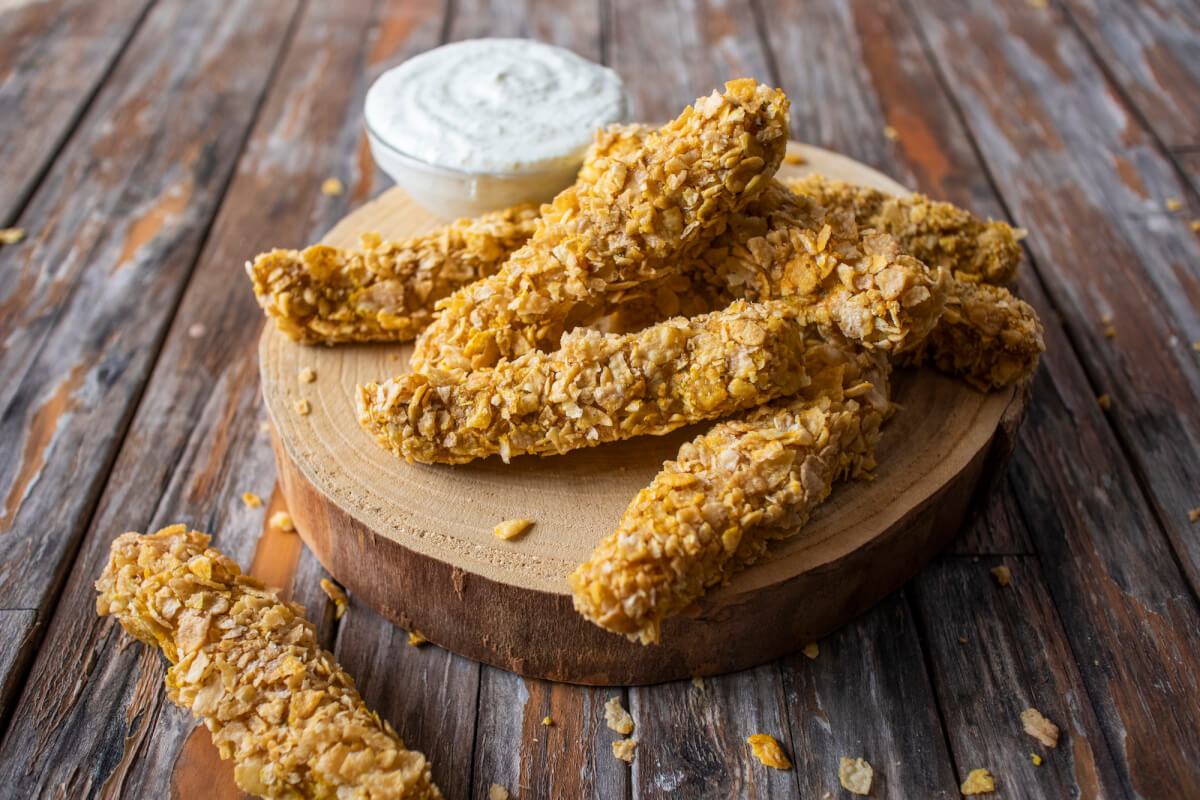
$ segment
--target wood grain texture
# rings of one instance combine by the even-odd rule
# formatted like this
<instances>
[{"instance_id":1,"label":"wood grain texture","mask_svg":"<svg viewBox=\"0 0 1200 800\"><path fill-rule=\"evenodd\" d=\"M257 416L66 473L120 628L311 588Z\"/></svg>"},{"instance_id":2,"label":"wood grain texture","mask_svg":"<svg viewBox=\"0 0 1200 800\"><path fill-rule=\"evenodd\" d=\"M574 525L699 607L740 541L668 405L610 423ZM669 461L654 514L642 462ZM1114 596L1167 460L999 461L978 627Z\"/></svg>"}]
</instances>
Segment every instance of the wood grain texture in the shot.
<instances>
[{"instance_id":1,"label":"wood grain texture","mask_svg":"<svg viewBox=\"0 0 1200 800\"><path fill-rule=\"evenodd\" d=\"M165 330L242 145L295 8L282 3L265 12L248 1L217 7L166 1L153 9L91 107L81 127L39 188L22 217L31 239L0 251L0 328L6 332L0 355L0 372L7 376L0 389L0 434L13 455L0 461L0 561L8 567L0 575L0 607L37 609L43 621L48 615L160 347ZM20 668L0 679L7 684Z\"/></svg>"},{"instance_id":2,"label":"wood grain texture","mask_svg":"<svg viewBox=\"0 0 1200 800\"><path fill-rule=\"evenodd\" d=\"M53 0L49 2L15 4L9 7L0 6L0 188L0 227L11 224L68 135L154 0L114 0L102 4L84 0Z\"/></svg>"}]
</instances>

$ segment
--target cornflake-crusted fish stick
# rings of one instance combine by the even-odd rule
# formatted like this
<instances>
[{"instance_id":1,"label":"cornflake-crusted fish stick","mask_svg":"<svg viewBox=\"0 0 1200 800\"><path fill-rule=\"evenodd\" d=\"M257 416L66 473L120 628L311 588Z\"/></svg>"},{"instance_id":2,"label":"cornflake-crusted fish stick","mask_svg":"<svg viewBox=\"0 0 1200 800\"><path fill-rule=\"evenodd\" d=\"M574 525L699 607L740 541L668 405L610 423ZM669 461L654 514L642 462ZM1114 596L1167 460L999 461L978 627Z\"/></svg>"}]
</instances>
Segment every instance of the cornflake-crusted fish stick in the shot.
<instances>
[{"instance_id":1,"label":"cornflake-crusted fish stick","mask_svg":"<svg viewBox=\"0 0 1200 800\"><path fill-rule=\"evenodd\" d=\"M949 203L932 201L924 195L894 196L878 190L829 179L819 174L788 179L783 182L795 192L811 197L831 212L842 210L853 213L861 227L887 232L897 240L902 250L932 267L943 267L954 272L964 272L979 276L986 282L999 285L1011 282L1015 277L1022 255L1017 232L1002 221L983 221L968 212Z\"/></svg>"},{"instance_id":2,"label":"cornflake-crusted fish stick","mask_svg":"<svg viewBox=\"0 0 1200 800\"><path fill-rule=\"evenodd\" d=\"M686 445L627 509L616 531L600 543L589 560L569 575L576 609L595 624L643 643L657 643L662 620L683 610L712 586L719 584L762 555L769 541L794 535L841 476L860 476L874 467L873 454L881 423L889 412L886 362L882 354L857 351L845 342L815 344L806 353L806 371L812 381L794 396L752 410L743 419L721 422Z\"/></svg>"},{"instance_id":3,"label":"cornflake-crusted fish stick","mask_svg":"<svg viewBox=\"0 0 1200 800\"><path fill-rule=\"evenodd\" d=\"M392 728L364 705L351 679L319 645L300 605L281 601L277 592L242 574L235 563L208 545L209 537L176 524L152 535L124 534L113 543L110 559L98 583L97 613L116 616L126 631L143 642L160 647L171 664L166 679L170 699L203 718L222 757L235 760L235 781L246 791L265 798L338 798L342 800L431 800L442 796L431 780L430 765L421 753L407 750Z\"/></svg>"},{"instance_id":4,"label":"cornflake-crusted fish stick","mask_svg":"<svg viewBox=\"0 0 1200 800\"><path fill-rule=\"evenodd\" d=\"M748 78L727 83L725 93L699 99L671 123L647 135L634 147L612 145L606 158L595 159L594 168L546 207L535 234L495 275L457 291L438 305L440 313L418 340L412 363L414 371L479 369L557 342L564 331L611 311L607 295L663 278L679 268L676 261L720 233L729 212L738 209L765 187L781 161L787 141L787 97Z\"/></svg>"},{"instance_id":5,"label":"cornflake-crusted fish stick","mask_svg":"<svg viewBox=\"0 0 1200 800\"><path fill-rule=\"evenodd\" d=\"M461 463L499 453L506 460L518 454L551 454L642 435L661 435L689 423L721 416L795 392L804 382L805 327L783 303L749 304L740 301L723 310L699 317L671 319L635 334L605 334L582 327L563 336L561 347L554 352L533 351L492 368L472 371L465 378L445 373L412 374L359 388L360 422L388 449L409 461Z\"/></svg>"},{"instance_id":6,"label":"cornflake-crusted fish stick","mask_svg":"<svg viewBox=\"0 0 1200 800\"><path fill-rule=\"evenodd\" d=\"M432 319L434 303L464 285L491 274L534 233L538 217L538 205L529 203L469 219L462 219L424 235L401 241L382 241L377 234L363 234L361 250L346 250L318 244L302 250L272 250L245 264L259 304L289 338L307 344L381 341L398 342L414 338Z\"/></svg>"}]
</instances>

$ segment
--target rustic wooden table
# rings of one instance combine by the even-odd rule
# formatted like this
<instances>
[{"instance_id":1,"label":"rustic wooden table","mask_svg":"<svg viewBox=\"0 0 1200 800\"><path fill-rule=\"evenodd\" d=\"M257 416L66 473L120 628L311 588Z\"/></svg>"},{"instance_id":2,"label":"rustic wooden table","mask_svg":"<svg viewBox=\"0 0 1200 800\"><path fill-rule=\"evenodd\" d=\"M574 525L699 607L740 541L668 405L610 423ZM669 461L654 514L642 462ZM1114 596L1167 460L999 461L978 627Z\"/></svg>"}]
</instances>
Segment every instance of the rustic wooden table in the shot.
<instances>
[{"instance_id":1,"label":"rustic wooden table","mask_svg":"<svg viewBox=\"0 0 1200 800\"><path fill-rule=\"evenodd\" d=\"M989 767L1002 797L1200 798L1200 524L1188 521L1200 495L1200 239L1191 220L1200 217L1200 4L1192 0L833 0L567 1L397 0L189 2L185 0L8 0L0 3L0 227L23 227L26 239L0 248L0 791L6 797L238 797L230 772L190 716L165 700L162 659L95 614L93 585L115 534L183 521L215 533L217 546L306 605L369 702L430 757L447 797L484 797L494 781L528 797L840 797L838 757L865 756L876 768L875 798L953 798L971 768ZM728 77L750 74L784 87L792 98L794 137L851 155L931 194L1028 228L1028 262L1018 288L1045 320L1048 350L1008 476L953 548L874 610L822 643L815 661L802 655L707 681L601 691L528 680L423 646L358 603L338 622L317 585L324 572L296 537L264 529L270 509L243 506L242 491L272 496L274 469L260 407L255 346L262 319L242 276L243 260L268 246L302 246L389 183L372 167L359 116L366 85L388 65L447 40L486 35L533 36L567 46L620 71L646 119L663 118ZM637 721L638 757L632 768L612 757L601 705L618 693ZM772 732L798 765L791 771L768 770L750 757L746 736ZM1018 713L1034 705L1064 729L1057 750L1047 750L1021 732ZM1012 585L999 589L987 572L1001 562L1012 569ZM346 184L338 197L318 189L332 175Z\"/></svg>"}]
</instances>

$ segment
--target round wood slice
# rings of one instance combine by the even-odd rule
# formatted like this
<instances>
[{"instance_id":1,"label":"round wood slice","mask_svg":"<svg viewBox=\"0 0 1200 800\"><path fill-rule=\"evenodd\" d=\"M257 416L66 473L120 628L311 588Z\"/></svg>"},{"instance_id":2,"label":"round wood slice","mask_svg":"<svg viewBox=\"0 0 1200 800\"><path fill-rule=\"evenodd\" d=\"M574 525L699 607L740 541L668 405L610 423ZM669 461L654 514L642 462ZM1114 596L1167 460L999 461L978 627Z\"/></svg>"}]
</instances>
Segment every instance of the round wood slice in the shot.
<instances>
[{"instance_id":1,"label":"round wood slice","mask_svg":"<svg viewBox=\"0 0 1200 800\"><path fill-rule=\"evenodd\" d=\"M903 408L885 427L874 480L842 483L799 534L774 546L766 558L700 600L694 613L665 621L660 646L640 646L590 624L574 611L565 576L615 527L630 500L701 426L553 457L522 456L505 466L498 457L462 466L410 465L386 451L359 427L352 393L357 383L407 372L410 346L379 345L316 347L296 345L268 324L260 341L262 388L271 419L282 490L301 536L326 568L356 597L399 625L459 654L528 676L585 684L642 684L736 670L768 661L830 633L901 585L954 537L986 476L1000 472L1026 401L1013 389L985 395L929 369L896 374L894 396ZM440 222L395 188L346 217L322 241L353 248L364 230L399 239L428 230ZM897 193L906 189L872 169L828 151L793 143L806 163L783 167L783 175L812 171ZM511 518L530 518L537 524L520 538L504 542L492 535L495 524ZM312 412L301 417L293 409L300 398L308 399ZM300 382L303 367L316 371L315 383Z\"/></svg>"}]
</instances>

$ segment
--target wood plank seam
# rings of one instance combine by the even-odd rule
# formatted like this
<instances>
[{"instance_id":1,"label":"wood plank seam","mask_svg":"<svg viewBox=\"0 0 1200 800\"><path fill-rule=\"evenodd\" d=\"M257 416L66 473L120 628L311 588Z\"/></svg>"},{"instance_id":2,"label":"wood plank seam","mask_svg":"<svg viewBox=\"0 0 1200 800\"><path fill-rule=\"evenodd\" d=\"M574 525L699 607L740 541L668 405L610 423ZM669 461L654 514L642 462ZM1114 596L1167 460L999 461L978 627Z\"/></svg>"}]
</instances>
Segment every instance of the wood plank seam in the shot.
<instances>
[{"instance_id":1,"label":"wood plank seam","mask_svg":"<svg viewBox=\"0 0 1200 800\"><path fill-rule=\"evenodd\" d=\"M952 743L942 699L936 689L934 665L934 661L931 644L928 638L928 624L911 594L911 581L899 591L916 628L922 663L929 686L943 739L943 744L950 760L953 772L961 780L964 776L957 759L956 753Z\"/></svg>"},{"instance_id":2,"label":"wood plank seam","mask_svg":"<svg viewBox=\"0 0 1200 800\"><path fill-rule=\"evenodd\" d=\"M14 685L10 696L14 704L25 692L27 680L37 652L62 599L64 585L74 565L108 484L112 467L124 444L133 420L149 386L164 345L177 315L188 284L203 253L218 212L237 171L236 166L249 140L270 88L273 84L308 0L299 0L250 117L231 167L217 195L213 213L204 226L193 258L181 283L182 289L177 295L153 346L149 369L124 412L109 452L105 454L103 468L95 474L103 477L90 487L84 509L72 532L62 559L53 576L45 596L50 599L43 619L39 619L14 663L12 671ZM4 739L11 721L11 707L0 707L0 742ZM76 282L71 291L72 297L82 283ZM118 57L110 66L109 73L120 62ZM70 302L59 304L59 309L65 310ZM166 492L155 506L157 512ZM144 13L137 27L146 19ZM176 463L183 454L176 453ZM39 351L46 343L45 339L39 347Z\"/></svg>"},{"instance_id":3,"label":"wood plank seam","mask_svg":"<svg viewBox=\"0 0 1200 800\"><path fill-rule=\"evenodd\" d=\"M965 135L977 157L982 172L1006 216L1013 219L1012 211L984 157L976 135L969 125L959 100L955 95L937 59L933 56L931 43L910 0L898 0L912 20L923 53L938 81ZM1167 511L1159 507L1135 456L1135 450L1125 433L1114 422L1112 416L1104 414L1105 427L1112 435L1137 482L1139 490L1158 523L1158 533L1165 540L1174 562L1189 589L1193 603L1200 609L1200 590L1191 580L1188 570L1184 568L1184 560L1168 530L1164 515ZM1043 320L1044 325L1057 325L1070 345L1070 357L1079 364L1093 395L1098 396L1103 393L1098 383L1095 368L1083 355L1079 334L1063 321L1060 305L1043 276L1041 268L1027 246L1023 244L1028 264L1025 273L1033 278L1054 312L1053 318ZM1156 147L1163 149L1162 143L1151 131ZM1113 89L1110 73L1104 70L1105 79ZM1178 169L1178 165L1173 156L1168 155L1168 160ZM1191 187L1191 181L1185 175L1183 183ZM1089 52L1095 57L1095 52L1088 43Z\"/></svg>"},{"instance_id":4,"label":"wood plank seam","mask_svg":"<svg viewBox=\"0 0 1200 800\"><path fill-rule=\"evenodd\" d=\"M763 50L771 84L777 86L782 84L782 73L775 53L767 34L767 26L765 10L763 9L761 0L748 0L754 21L755 29Z\"/></svg>"},{"instance_id":5,"label":"wood plank seam","mask_svg":"<svg viewBox=\"0 0 1200 800\"><path fill-rule=\"evenodd\" d=\"M788 694L786 688L783 688L784 713L783 715L786 723L787 747L785 754L789 757L795 766L792 772L796 788L797 796L802 796L803 792L800 779L801 763L797 748L798 736L796 716L793 709L787 704ZM784 664L788 657L786 656L776 660L774 664L780 686L787 687L787 677L784 671Z\"/></svg>"}]
</instances>

